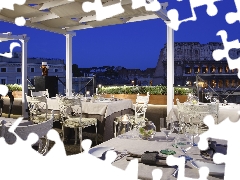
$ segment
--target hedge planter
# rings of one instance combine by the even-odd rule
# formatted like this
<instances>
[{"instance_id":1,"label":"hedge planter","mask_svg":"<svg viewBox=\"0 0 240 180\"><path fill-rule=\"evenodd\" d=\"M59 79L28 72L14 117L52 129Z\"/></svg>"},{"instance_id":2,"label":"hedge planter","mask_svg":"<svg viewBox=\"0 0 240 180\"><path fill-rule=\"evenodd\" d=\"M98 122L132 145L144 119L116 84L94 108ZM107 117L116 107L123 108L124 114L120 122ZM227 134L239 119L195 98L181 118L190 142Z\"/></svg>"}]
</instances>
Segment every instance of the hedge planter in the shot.
<instances>
[{"instance_id":1,"label":"hedge planter","mask_svg":"<svg viewBox=\"0 0 240 180\"><path fill-rule=\"evenodd\" d=\"M167 95L150 95L149 102L149 104L160 105L167 105ZM105 98L109 98L112 96L110 95L114 95L115 98L124 99L131 99L133 103L136 103L137 94L106 94L104 96ZM187 99L187 95L175 95L174 98L174 103L176 106L176 99L178 98L180 102L185 102ZM139 94L142 96L146 96L146 94Z\"/></svg>"},{"instance_id":2,"label":"hedge planter","mask_svg":"<svg viewBox=\"0 0 240 180\"><path fill-rule=\"evenodd\" d=\"M22 98L22 91L13 91L12 94L14 97L15 98Z\"/></svg>"}]
</instances>

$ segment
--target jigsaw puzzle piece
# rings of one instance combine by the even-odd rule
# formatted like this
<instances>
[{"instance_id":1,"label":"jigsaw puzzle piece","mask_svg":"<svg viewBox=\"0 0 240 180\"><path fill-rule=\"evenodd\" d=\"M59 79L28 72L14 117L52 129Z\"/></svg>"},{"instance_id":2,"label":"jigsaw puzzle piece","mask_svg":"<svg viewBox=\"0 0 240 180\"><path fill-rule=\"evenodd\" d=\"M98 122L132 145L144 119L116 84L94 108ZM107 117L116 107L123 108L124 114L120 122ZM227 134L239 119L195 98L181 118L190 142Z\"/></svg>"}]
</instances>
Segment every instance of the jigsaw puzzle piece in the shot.
<instances>
[{"instance_id":1,"label":"jigsaw puzzle piece","mask_svg":"<svg viewBox=\"0 0 240 180\"><path fill-rule=\"evenodd\" d=\"M152 174L153 180L160 180L162 177L163 173L161 169L154 169L152 172Z\"/></svg>"},{"instance_id":2,"label":"jigsaw puzzle piece","mask_svg":"<svg viewBox=\"0 0 240 180\"><path fill-rule=\"evenodd\" d=\"M217 36L221 36L221 37L223 44L224 48L223 50L221 49L214 50L212 54L213 58L217 61L221 60L226 57L228 64L230 70L238 68L238 76L240 79L240 61L240 57L237 59L232 60L229 55L229 51L232 49L238 49L240 48L240 44L238 39L230 42L227 41L228 35L226 31L224 30L220 30L217 34Z\"/></svg>"},{"instance_id":3,"label":"jigsaw puzzle piece","mask_svg":"<svg viewBox=\"0 0 240 180\"><path fill-rule=\"evenodd\" d=\"M240 1L238 0L233 0L235 1L235 5L237 10L237 12L231 12L227 13L225 18L228 24L232 24L236 22L236 21L240 21Z\"/></svg>"},{"instance_id":4,"label":"jigsaw puzzle piece","mask_svg":"<svg viewBox=\"0 0 240 180\"><path fill-rule=\"evenodd\" d=\"M191 8L192 15L193 16L186 19L180 20L179 19L179 13L176 9L172 9L167 12L167 15L170 20L170 23L167 23L167 25L176 31L178 30L181 23L189 21L196 21L197 19L197 17L194 9L201 6L206 5L207 5L207 9L206 11L209 16L215 16L218 12L218 10L215 4L214 3L222 0L189 0Z\"/></svg>"},{"instance_id":5,"label":"jigsaw puzzle piece","mask_svg":"<svg viewBox=\"0 0 240 180\"><path fill-rule=\"evenodd\" d=\"M132 0L132 9L136 9L141 7L145 7L146 11L157 11L161 9L161 4L156 0Z\"/></svg>"},{"instance_id":6,"label":"jigsaw puzzle piece","mask_svg":"<svg viewBox=\"0 0 240 180\"><path fill-rule=\"evenodd\" d=\"M14 10L14 4L22 5L25 4L26 0L8 0L0 3L0 10L4 9L3 8L11 10Z\"/></svg>"},{"instance_id":7,"label":"jigsaw puzzle piece","mask_svg":"<svg viewBox=\"0 0 240 180\"><path fill-rule=\"evenodd\" d=\"M47 154L47 156L59 158L60 157L67 156L66 153L64 145L61 139L60 138L59 134L56 130L52 129L48 131L47 136L48 139L55 142L54 146L53 146Z\"/></svg>"},{"instance_id":8,"label":"jigsaw puzzle piece","mask_svg":"<svg viewBox=\"0 0 240 180\"><path fill-rule=\"evenodd\" d=\"M178 175L177 179L180 180L207 180L207 178L209 174L209 169L207 167L203 167L199 168L199 177L198 179L188 178L190 177L185 177L185 157L181 156L183 157L175 157L172 155L171 155L167 157L167 164L170 166L176 166L174 165L178 166Z\"/></svg>"},{"instance_id":9,"label":"jigsaw puzzle piece","mask_svg":"<svg viewBox=\"0 0 240 180\"><path fill-rule=\"evenodd\" d=\"M119 14L124 13L124 9L123 9L121 4L121 0L116 2L117 1L109 1L103 5L101 1L102 0L96 0L92 3L93 2L84 2L82 5L83 11L87 12L94 11L96 12L96 19L97 21L101 21L108 18L112 17Z\"/></svg>"},{"instance_id":10,"label":"jigsaw puzzle piece","mask_svg":"<svg viewBox=\"0 0 240 180\"><path fill-rule=\"evenodd\" d=\"M10 52L8 53L3 53L5 54L0 53L0 57L1 56L9 58L12 58L12 53L14 48L17 47L21 47L21 45L20 44L16 42L12 42L10 45Z\"/></svg>"}]
</instances>

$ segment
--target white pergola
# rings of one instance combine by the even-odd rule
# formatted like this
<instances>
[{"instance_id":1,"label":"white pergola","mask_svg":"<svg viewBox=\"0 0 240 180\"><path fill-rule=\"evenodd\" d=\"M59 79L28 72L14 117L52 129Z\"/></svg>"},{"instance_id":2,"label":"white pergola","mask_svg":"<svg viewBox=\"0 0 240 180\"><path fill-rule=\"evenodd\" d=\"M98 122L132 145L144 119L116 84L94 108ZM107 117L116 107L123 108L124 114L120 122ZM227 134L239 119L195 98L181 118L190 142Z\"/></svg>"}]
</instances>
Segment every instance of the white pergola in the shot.
<instances>
[{"instance_id":1,"label":"white pergola","mask_svg":"<svg viewBox=\"0 0 240 180\"><path fill-rule=\"evenodd\" d=\"M30 38L25 35L12 35L12 33L8 32L9 33L4 33L0 34L0 42L14 40L19 40L22 44L22 78L22 114L25 118L27 115L26 108L27 110L26 102L25 93L27 93L28 89L27 81L24 81L24 79L27 79L27 42L28 42Z\"/></svg>"},{"instance_id":2,"label":"white pergola","mask_svg":"<svg viewBox=\"0 0 240 180\"><path fill-rule=\"evenodd\" d=\"M7 9L2 9L0 12L0 21L15 23L15 18L23 16L26 20L25 26L56 33L65 35L66 39L66 95L70 95L72 91L72 37L77 34L73 31L106 26L148 20L160 18L167 23L170 21L166 14L167 14L166 8L169 3L161 3L161 10L153 12L151 11L146 11L144 7L136 9L132 9L132 0L121 0L121 4L124 10L124 13L108 18L102 21L97 21L95 10L87 13L83 11L82 4L87 1L94 2L95 0L44 0L26 0L25 5L14 5L14 11ZM174 31L167 26L167 98L167 115L173 107L174 91L173 87L174 81ZM22 43L22 49L23 53L22 60L22 90L23 97L27 91L27 82L24 82L24 79L27 79L27 42L29 38L23 38L23 36L16 36L15 40L20 40ZM120 0L102 0L103 6L115 4L120 2ZM23 98L22 103L23 103L22 116L27 117L25 99Z\"/></svg>"}]
</instances>

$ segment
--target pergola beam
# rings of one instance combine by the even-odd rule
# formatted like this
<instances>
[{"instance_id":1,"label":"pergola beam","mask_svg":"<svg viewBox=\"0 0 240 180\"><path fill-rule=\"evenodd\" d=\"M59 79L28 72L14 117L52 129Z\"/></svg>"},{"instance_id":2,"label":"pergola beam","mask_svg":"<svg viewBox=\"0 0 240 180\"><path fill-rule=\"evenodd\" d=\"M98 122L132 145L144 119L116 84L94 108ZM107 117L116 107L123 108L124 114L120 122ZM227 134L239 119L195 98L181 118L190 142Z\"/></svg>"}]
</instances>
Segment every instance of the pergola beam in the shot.
<instances>
[{"instance_id":1,"label":"pergola beam","mask_svg":"<svg viewBox=\"0 0 240 180\"><path fill-rule=\"evenodd\" d=\"M55 0L53 1L47 2L43 4L41 8L38 10L43 10L59 6L71 3L74 1L62 0L58 1L60 0Z\"/></svg>"},{"instance_id":2,"label":"pergola beam","mask_svg":"<svg viewBox=\"0 0 240 180\"><path fill-rule=\"evenodd\" d=\"M33 23L49 20L59 18L59 16L53 13L48 13L50 14L43 15L39 17L30 18L31 23Z\"/></svg>"}]
</instances>

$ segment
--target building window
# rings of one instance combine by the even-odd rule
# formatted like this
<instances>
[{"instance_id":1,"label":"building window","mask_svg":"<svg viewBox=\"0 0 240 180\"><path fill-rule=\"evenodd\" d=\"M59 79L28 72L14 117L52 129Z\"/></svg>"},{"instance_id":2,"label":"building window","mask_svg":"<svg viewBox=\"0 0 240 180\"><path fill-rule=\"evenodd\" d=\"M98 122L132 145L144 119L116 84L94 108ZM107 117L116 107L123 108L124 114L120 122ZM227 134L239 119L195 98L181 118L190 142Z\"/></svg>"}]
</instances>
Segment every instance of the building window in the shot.
<instances>
[{"instance_id":1,"label":"building window","mask_svg":"<svg viewBox=\"0 0 240 180\"><path fill-rule=\"evenodd\" d=\"M225 87L229 88L230 85L229 80L226 80L225 83Z\"/></svg>"},{"instance_id":2,"label":"building window","mask_svg":"<svg viewBox=\"0 0 240 180\"><path fill-rule=\"evenodd\" d=\"M199 66L194 66L194 73L196 74L200 72L200 70Z\"/></svg>"},{"instance_id":3,"label":"building window","mask_svg":"<svg viewBox=\"0 0 240 180\"><path fill-rule=\"evenodd\" d=\"M218 88L223 88L223 80L219 80L218 83Z\"/></svg>"},{"instance_id":4,"label":"building window","mask_svg":"<svg viewBox=\"0 0 240 180\"><path fill-rule=\"evenodd\" d=\"M191 70L190 66L186 66L185 69L185 74L191 74Z\"/></svg>"},{"instance_id":5,"label":"building window","mask_svg":"<svg viewBox=\"0 0 240 180\"><path fill-rule=\"evenodd\" d=\"M190 81L186 81L186 85L188 86L192 86L192 82Z\"/></svg>"},{"instance_id":6,"label":"building window","mask_svg":"<svg viewBox=\"0 0 240 180\"><path fill-rule=\"evenodd\" d=\"M21 72L21 68L17 68L17 72Z\"/></svg>"},{"instance_id":7,"label":"building window","mask_svg":"<svg viewBox=\"0 0 240 180\"><path fill-rule=\"evenodd\" d=\"M228 73L229 71L229 69L227 65L225 68L225 72Z\"/></svg>"},{"instance_id":8,"label":"building window","mask_svg":"<svg viewBox=\"0 0 240 180\"><path fill-rule=\"evenodd\" d=\"M211 87L214 88L216 87L216 82L217 81L213 80L211 82Z\"/></svg>"},{"instance_id":9,"label":"building window","mask_svg":"<svg viewBox=\"0 0 240 180\"><path fill-rule=\"evenodd\" d=\"M7 78L0 78L0 84L5 84L3 85L7 84Z\"/></svg>"},{"instance_id":10,"label":"building window","mask_svg":"<svg viewBox=\"0 0 240 180\"><path fill-rule=\"evenodd\" d=\"M210 69L211 74L212 73L215 73L216 71L215 65L214 67L213 65Z\"/></svg>"},{"instance_id":11,"label":"building window","mask_svg":"<svg viewBox=\"0 0 240 180\"><path fill-rule=\"evenodd\" d=\"M30 72L35 72L35 68L30 68Z\"/></svg>"},{"instance_id":12,"label":"building window","mask_svg":"<svg viewBox=\"0 0 240 180\"><path fill-rule=\"evenodd\" d=\"M7 72L7 68L1 68L1 72Z\"/></svg>"},{"instance_id":13,"label":"building window","mask_svg":"<svg viewBox=\"0 0 240 180\"><path fill-rule=\"evenodd\" d=\"M218 67L218 73L222 73L223 69L222 67Z\"/></svg>"},{"instance_id":14,"label":"building window","mask_svg":"<svg viewBox=\"0 0 240 180\"><path fill-rule=\"evenodd\" d=\"M16 79L16 84L21 84L21 79L22 78L18 77Z\"/></svg>"},{"instance_id":15,"label":"building window","mask_svg":"<svg viewBox=\"0 0 240 180\"><path fill-rule=\"evenodd\" d=\"M208 67L207 66L203 66L202 69L202 73L208 73Z\"/></svg>"},{"instance_id":16,"label":"building window","mask_svg":"<svg viewBox=\"0 0 240 180\"><path fill-rule=\"evenodd\" d=\"M232 80L232 84L231 85L233 89L236 85L236 84L235 80Z\"/></svg>"},{"instance_id":17,"label":"building window","mask_svg":"<svg viewBox=\"0 0 240 180\"><path fill-rule=\"evenodd\" d=\"M54 69L54 72L58 72L58 69Z\"/></svg>"}]
</instances>

